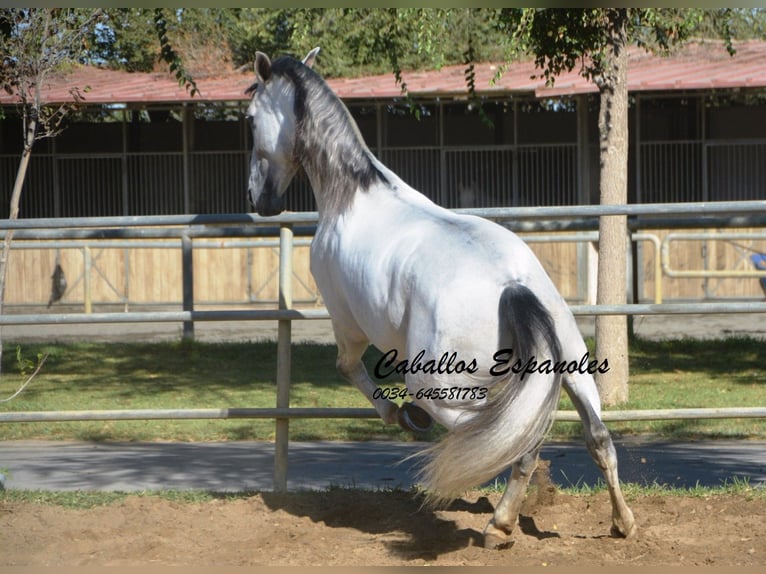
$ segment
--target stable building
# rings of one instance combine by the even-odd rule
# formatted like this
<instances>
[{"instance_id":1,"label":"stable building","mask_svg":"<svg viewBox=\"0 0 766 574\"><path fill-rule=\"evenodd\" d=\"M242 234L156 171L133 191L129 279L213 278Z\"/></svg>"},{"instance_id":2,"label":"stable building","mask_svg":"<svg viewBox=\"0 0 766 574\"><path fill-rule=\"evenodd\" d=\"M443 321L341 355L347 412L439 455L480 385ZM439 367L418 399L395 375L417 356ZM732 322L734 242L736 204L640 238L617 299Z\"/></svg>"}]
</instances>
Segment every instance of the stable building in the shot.
<instances>
[{"instance_id":1,"label":"stable building","mask_svg":"<svg viewBox=\"0 0 766 574\"><path fill-rule=\"evenodd\" d=\"M500 76L497 63L475 64L475 84L483 112L466 96L466 66L452 66L433 71L404 73L410 100L404 98L392 74L359 78L331 79L329 85L347 104L372 152L408 182L444 207L548 206L598 203L598 97L596 87L574 72L558 77L551 87L538 77L531 62L510 64ZM223 72L217 76L195 77L201 94L193 98L167 74L139 74L84 67L51 79L42 89L46 103L71 102L71 87L87 88L85 104L59 136L36 143L23 195L20 216L28 218L248 212L246 192L251 143L244 114L248 99L244 92L253 80L252 72ZM733 57L717 42L694 43L666 58L631 49L628 76L630 99L629 203L646 203L766 199L766 42L738 43ZM0 130L0 215L5 216L21 149L21 127L12 99L6 93L0 96L5 115ZM567 299L583 301L588 292L575 270L584 252L573 245L538 245L534 246ZM758 297L761 293L757 281L665 281L664 298ZM721 244L713 255L692 245L679 265L724 267L747 265L745 253ZM315 210L306 179L298 176L287 196L288 210ZM30 304L48 297L13 282L10 278L8 303ZM103 293L104 303L122 300L121 287L128 275L118 263L105 265L119 275ZM254 300L253 293L226 293L217 288L209 298L199 289L201 299L215 305ZM640 259L647 269L636 299L650 299L653 287L651 253ZM171 302L173 293L140 297L133 286L129 302ZM753 241L746 248L766 252L765 242ZM311 279L306 276L307 301L311 301ZM42 282L49 287L50 266ZM321 53L316 68L321 73Z\"/></svg>"}]
</instances>

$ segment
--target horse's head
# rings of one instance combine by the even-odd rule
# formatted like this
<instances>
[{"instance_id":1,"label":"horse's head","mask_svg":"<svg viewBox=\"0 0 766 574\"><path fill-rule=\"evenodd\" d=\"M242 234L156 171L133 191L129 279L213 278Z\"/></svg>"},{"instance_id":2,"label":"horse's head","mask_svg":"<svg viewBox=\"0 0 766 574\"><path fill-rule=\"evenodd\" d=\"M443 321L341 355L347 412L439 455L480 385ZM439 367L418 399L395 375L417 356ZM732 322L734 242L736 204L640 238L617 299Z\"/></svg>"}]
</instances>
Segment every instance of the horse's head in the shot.
<instances>
[{"instance_id":1,"label":"horse's head","mask_svg":"<svg viewBox=\"0 0 766 574\"><path fill-rule=\"evenodd\" d=\"M267 216L276 215L283 211L283 195L298 168L294 151L297 120L295 114L295 91L293 83L289 77L272 73L272 63L265 54L257 51L255 64L256 82L247 90L252 96L246 115L251 127L253 142L248 189L250 201L259 215ZM320 48L314 48L302 61L303 65L311 67Z\"/></svg>"}]
</instances>

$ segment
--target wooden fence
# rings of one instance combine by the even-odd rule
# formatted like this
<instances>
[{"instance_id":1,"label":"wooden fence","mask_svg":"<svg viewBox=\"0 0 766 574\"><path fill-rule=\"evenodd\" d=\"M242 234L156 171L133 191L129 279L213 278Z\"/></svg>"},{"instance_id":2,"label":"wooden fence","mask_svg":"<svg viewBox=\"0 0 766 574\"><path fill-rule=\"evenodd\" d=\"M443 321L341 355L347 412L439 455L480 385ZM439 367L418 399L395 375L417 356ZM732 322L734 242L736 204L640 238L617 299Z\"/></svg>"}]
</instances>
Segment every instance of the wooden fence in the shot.
<instances>
[{"instance_id":1,"label":"wooden fence","mask_svg":"<svg viewBox=\"0 0 766 574\"><path fill-rule=\"evenodd\" d=\"M180 241L172 238L146 242L136 240L113 242L60 242L53 248L51 242L17 241L11 254L5 304L12 306L38 306L47 304L51 291L51 277L57 261L62 265L69 286L59 305L84 305L88 293L93 305L141 306L148 305L180 305L182 298L182 261ZM244 247L242 241L194 239L194 298L196 307L219 306L237 307L254 304L274 305L278 298L278 250L274 240L251 240ZM755 252L766 253L766 239L718 240L681 241L670 244L669 262L672 269L742 270L753 269L749 255ZM555 242L529 243L563 296L571 302L588 302L587 275L583 275L584 243ZM763 298L764 294L757 278L674 278L663 276L662 281L662 299L667 301L738 298ZM307 240L301 240L294 249L294 301L297 306L322 305L310 270ZM654 295L657 253L650 242L641 242L638 257L639 301L651 301ZM661 240L672 230L651 230ZM535 233L528 233L521 236L534 241Z\"/></svg>"}]
</instances>

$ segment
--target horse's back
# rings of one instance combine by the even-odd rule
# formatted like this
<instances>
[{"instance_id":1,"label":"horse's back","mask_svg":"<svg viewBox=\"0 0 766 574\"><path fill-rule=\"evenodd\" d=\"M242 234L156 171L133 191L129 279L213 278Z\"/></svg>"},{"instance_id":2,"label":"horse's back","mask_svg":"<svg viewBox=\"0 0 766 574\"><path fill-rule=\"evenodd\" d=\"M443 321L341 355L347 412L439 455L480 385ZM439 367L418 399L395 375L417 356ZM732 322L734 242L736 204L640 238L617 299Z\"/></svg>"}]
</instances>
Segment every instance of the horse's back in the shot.
<instances>
[{"instance_id":1,"label":"horse's back","mask_svg":"<svg viewBox=\"0 0 766 574\"><path fill-rule=\"evenodd\" d=\"M401 349L429 346L435 350L458 345L481 348L486 353L496 346L499 296L510 283L524 284L547 304L555 303L560 297L535 255L520 238L508 230L483 218L453 213L435 205L413 190L400 188L398 195L384 188L357 194L349 214L327 230L320 229L312 249L312 269L331 316L338 317L352 329L361 329L375 346Z\"/></svg>"}]
</instances>

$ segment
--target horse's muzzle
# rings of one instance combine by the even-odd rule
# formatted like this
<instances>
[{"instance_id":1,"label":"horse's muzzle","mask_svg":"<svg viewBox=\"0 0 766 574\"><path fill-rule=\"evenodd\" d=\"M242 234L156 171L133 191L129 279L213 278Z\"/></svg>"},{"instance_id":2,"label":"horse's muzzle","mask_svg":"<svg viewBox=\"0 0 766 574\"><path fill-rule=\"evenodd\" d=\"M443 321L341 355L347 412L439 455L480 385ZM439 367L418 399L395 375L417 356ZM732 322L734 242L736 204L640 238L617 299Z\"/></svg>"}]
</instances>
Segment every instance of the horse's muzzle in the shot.
<instances>
[{"instance_id":1,"label":"horse's muzzle","mask_svg":"<svg viewBox=\"0 0 766 574\"><path fill-rule=\"evenodd\" d=\"M284 211L284 203L282 198L270 193L261 193L254 205L257 214L263 216L274 216L278 215Z\"/></svg>"}]
</instances>

